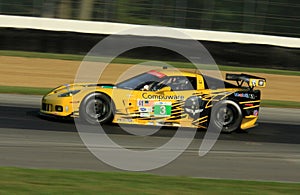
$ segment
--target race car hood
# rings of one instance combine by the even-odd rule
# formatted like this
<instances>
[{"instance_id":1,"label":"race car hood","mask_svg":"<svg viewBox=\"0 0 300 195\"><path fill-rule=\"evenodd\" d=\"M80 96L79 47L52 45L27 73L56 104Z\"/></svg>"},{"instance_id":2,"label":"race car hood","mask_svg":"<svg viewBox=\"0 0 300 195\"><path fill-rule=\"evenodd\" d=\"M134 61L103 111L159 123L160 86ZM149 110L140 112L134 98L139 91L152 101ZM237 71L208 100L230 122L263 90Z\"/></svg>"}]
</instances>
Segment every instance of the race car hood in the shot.
<instances>
[{"instance_id":1,"label":"race car hood","mask_svg":"<svg viewBox=\"0 0 300 195\"><path fill-rule=\"evenodd\" d=\"M49 92L46 96L49 95L55 95L53 94L60 95L65 94L69 96L71 96L82 90L94 87L108 88L112 88L115 86L112 84L106 84L88 83L75 83L71 84L65 84L58 87Z\"/></svg>"}]
</instances>

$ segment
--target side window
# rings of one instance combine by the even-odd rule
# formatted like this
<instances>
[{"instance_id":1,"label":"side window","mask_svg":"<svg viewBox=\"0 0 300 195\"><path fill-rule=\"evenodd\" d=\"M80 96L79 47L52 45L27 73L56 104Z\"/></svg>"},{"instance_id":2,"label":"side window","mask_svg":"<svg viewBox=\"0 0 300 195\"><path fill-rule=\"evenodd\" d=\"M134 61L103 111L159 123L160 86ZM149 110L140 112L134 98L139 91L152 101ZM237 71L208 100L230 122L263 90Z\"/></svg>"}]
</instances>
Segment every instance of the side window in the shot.
<instances>
[{"instance_id":1,"label":"side window","mask_svg":"<svg viewBox=\"0 0 300 195\"><path fill-rule=\"evenodd\" d=\"M192 88L189 90L197 90L197 81L196 77L187 77Z\"/></svg>"},{"instance_id":2,"label":"side window","mask_svg":"<svg viewBox=\"0 0 300 195\"><path fill-rule=\"evenodd\" d=\"M197 87L196 77L191 77L177 76L173 76L175 77L170 77L170 80L165 84L171 87L173 91L178 91L191 90L195 90Z\"/></svg>"},{"instance_id":3,"label":"side window","mask_svg":"<svg viewBox=\"0 0 300 195\"><path fill-rule=\"evenodd\" d=\"M177 91L192 90L196 90L197 88L197 81L196 77L192 77L176 76L171 76L165 78L159 82L157 82L150 86L150 91L156 91L164 87L165 86L170 86L172 90L173 91Z\"/></svg>"},{"instance_id":4,"label":"side window","mask_svg":"<svg viewBox=\"0 0 300 195\"><path fill-rule=\"evenodd\" d=\"M205 89L215 89L224 88L224 81L211 77L207 76L203 76L205 84Z\"/></svg>"}]
</instances>

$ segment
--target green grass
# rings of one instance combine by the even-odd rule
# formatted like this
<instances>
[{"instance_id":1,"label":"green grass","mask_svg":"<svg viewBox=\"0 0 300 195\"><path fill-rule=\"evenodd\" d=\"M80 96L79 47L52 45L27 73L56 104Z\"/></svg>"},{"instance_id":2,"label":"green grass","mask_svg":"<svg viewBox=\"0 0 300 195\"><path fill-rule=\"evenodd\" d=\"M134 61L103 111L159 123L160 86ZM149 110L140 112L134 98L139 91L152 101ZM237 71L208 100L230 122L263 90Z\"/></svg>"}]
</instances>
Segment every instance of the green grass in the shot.
<instances>
[{"instance_id":1,"label":"green grass","mask_svg":"<svg viewBox=\"0 0 300 195\"><path fill-rule=\"evenodd\" d=\"M20 57L37 58L55 59L68 60L80 61L83 59L84 55L63 54L49 53L35 52L17 51L4 50L0 50L0 55L3 56L15 56Z\"/></svg>"},{"instance_id":2,"label":"green grass","mask_svg":"<svg viewBox=\"0 0 300 195\"><path fill-rule=\"evenodd\" d=\"M18 51L0 50L0 55L3 56L13 56L33 58L39 58L54 59L67 60L82 61L84 57L84 55L62 54L49 53L33 52ZM300 71L278 70L278 69L256 68L246 67L228 66L218 65L219 69L223 71L229 71L236 72L234 71L243 72L263 73L272 74L287 75L300 76ZM149 61L150 60L140 59L122 58L118 57L120 58L116 58L111 62L115 63L126 64L137 64ZM181 62L161 61L177 68L195 68L193 64L185 62ZM104 57L103 57L89 57L88 60L91 61L104 61L108 59ZM214 68L214 66L208 65L200 65L201 69L209 69L207 70Z\"/></svg>"},{"instance_id":3,"label":"green grass","mask_svg":"<svg viewBox=\"0 0 300 195\"><path fill-rule=\"evenodd\" d=\"M300 102L291 101L287 101L271 100L262 100L261 105L263 107L277 107L294 108L300 108Z\"/></svg>"},{"instance_id":4,"label":"green grass","mask_svg":"<svg viewBox=\"0 0 300 195\"><path fill-rule=\"evenodd\" d=\"M50 88L44 88L28 87L11 86L0 86L0 93L6 93L19 94L36 95L43 95L47 93L52 89Z\"/></svg>"},{"instance_id":5,"label":"green grass","mask_svg":"<svg viewBox=\"0 0 300 195\"><path fill-rule=\"evenodd\" d=\"M275 69L257 68L243 67L225 66L221 66L223 65L219 66L219 69L223 71L241 72L261 73L271 74L284 75L296 76L300 76L300 71L296 71L282 70Z\"/></svg>"},{"instance_id":6,"label":"green grass","mask_svg":"<svg viewBox=\"0 0 300 195\"><path fill-rule=\"evenodd\" d=\"M1 179L0 180L0 194L87 194L172 194L256 194L297 194L300 190L300 183L294 183L264 182L254 181L225 180L217 179L205 179L181 177L160 176L140 173L116 172L99 172L77 171L55 170L28 169L18 168L2 168L0 170Z\"/></svg>"}]
</instances>

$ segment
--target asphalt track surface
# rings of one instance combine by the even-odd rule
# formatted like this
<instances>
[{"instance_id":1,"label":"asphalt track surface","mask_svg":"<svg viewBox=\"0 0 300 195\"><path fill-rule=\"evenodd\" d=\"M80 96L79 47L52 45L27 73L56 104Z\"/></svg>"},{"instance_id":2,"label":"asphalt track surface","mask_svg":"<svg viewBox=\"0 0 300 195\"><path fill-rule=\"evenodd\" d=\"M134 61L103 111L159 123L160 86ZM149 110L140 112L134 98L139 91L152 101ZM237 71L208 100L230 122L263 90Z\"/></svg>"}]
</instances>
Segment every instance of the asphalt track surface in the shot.
<instances>
[{"instance_id":1,"label":"asphalt track surface","mask_svg":"<svg viewBox=\"0 0 300 195\"><path fill-rule=\"evenodd\" d=\"M170 175L212 178L221 178L255 180L287 181L300 182L300 109L285 109L263 108L260 114L259 125L245 133L221 134L217 142L209 153L203 157L198 156L199 148L206 131L198 131L194 139L186 151L178 158L165 166L148 172L161 175ZM121 171L104 163L98 159L88 150L79 137L75 124L71 121L62 121L41 119L38 115L40 96L5 95L0 93L0 166L10 166L40 168L73 169L103 171ZM151 136L141 137L130 135L117 125L106 125L104 128L111 139L120 145L130 149L141 149L146 150L155 148L167 142L175 133L177 129L164 128ZM137 130L143 127L133 126ZM99 149L103 149L100 144Z\"/></svg>"}]
</instances>

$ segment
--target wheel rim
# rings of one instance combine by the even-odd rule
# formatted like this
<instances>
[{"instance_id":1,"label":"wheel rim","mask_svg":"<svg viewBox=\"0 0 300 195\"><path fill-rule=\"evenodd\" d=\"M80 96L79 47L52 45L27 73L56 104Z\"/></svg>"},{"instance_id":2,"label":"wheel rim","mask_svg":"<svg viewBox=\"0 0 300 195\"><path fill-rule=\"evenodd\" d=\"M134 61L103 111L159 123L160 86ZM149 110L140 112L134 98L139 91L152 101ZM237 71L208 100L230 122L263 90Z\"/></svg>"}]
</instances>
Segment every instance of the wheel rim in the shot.
<instances>
[{"instance_id":1,"label":"wheel rim","mask_svg":"<svg viewBox=\"0 0 300 195\"><path fill-rule=\"evenodd\" d=\"M101 99L93 99L88 102L86 108L86 112L89 117L97 120L101 120L107 116L108 110L108 106L107 102Z\"/></svg>"},{"instance_id":2,"label":"wheel rim","mask_svg":"<svg viewBox=\"0 0 300 195\"><path fill-rule=\"evenodd\" d=\"M217 113L216 118L219 125L225 127L231 125L229 124L234 124L235 120L235 114L234 109L230 106L229 105L227 106L221 107Z\"/></svg>"}]
</instances>

